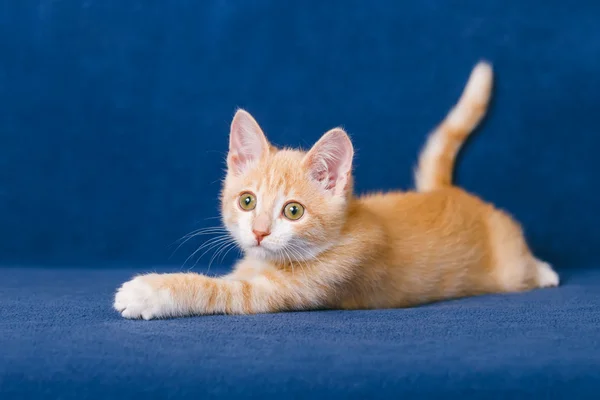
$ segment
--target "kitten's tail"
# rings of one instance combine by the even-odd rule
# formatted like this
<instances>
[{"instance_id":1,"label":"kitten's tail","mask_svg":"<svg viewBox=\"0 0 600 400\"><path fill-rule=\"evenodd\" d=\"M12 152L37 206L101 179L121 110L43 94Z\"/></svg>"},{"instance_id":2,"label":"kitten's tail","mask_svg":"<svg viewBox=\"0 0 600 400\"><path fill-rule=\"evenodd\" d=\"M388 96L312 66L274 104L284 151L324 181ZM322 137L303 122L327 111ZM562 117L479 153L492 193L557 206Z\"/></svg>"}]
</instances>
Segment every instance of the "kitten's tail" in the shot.
<instances>
[{"instance_id":1,"label":"kitten's tail","mask_svg":"<svg viewBox=\"0 0 600 400\"><path fill-rule=\"evenodd\" d=\"M416 189L421 192L433 190L452 185L452 176L456 157L463 143L484 117L492 91L493 73L491 65L482 61L475 66L458 102L442 122L430 135L425 146L419 155L418 166L415 172Z\"/></svg>"}]
</instances>

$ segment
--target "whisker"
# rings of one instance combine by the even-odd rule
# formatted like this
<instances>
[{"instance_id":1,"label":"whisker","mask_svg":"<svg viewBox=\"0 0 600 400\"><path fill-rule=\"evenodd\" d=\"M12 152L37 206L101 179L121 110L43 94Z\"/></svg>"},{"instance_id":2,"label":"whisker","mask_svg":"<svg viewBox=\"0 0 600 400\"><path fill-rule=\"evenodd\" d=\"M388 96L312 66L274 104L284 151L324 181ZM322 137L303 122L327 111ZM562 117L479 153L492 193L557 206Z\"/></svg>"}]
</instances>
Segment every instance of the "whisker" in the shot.
<instances>
[{"instance_id":1,"label":"whisker","mask_svg":"<svg viewBox=\"0 0 600 400\"><path fill-rule=\"evenodd\" d=\"M218 259L216 258L226 250L225 256L234 246L235 248L235 243L233 242L229 242L231 243L227 243L218 250L212 257L209 263L207 274L213 262L214 261Z\"/></svg>"},{"instance_id":2,"label":"whisker","mask_svg":"<svg viewBox=\"0 0 600 400\"><path fill-rule=\"evenodd\" d=\"M213 217L208 217L199 219L195 219L194 224L197 224L202 223L208 220L221 219L221 216L211 216Z\"/></svg>"},{"instance_id":3,"label":"whisker","mask_svg":"<svg viewBox=\"0 0 600 400\"><path fill-rule=\"evenodd\" d=\"M224 235L223 235L210 239L200 246L184 261L183 266L185 266L188 260L191 258L200 251L207 246L210 246L209 249L214 246L221 242L221 241L229 239L229 237Z\"/></svg>"},{"instance_id":4,"label":"whisker","mask_svg":"<svg viewBox=\"0 0 600 400\"><path fill-rule=\"evenodd\" d=\"M212 232L210 233L198 233L191 236L186 239L181 243L175 249L170 256L169 259L186 243L193 238L201 235L210 234L218 234L220 233L219 237L222 236L226 235L229 233L221 232Z\"/></svg>"},{"instance_id":5,"label":"whisker","mask_svg":"<svg viewBox=\"0 0 600 400\"><path fill-rule=\"evenodd\" d=\"M290 243L291 247L295 249L300 257L302 259L308 269L308 264L310 260L302 256L302 252L305 250L301 248L301 247L293 243ZM320 259L316 255L312 257L312 260L316 261L320 264L318 265L322 265L322 263Z\"/></svg>"},{"instance_id":6,"label":"whisker","mask_svg":"<svg viewBox=\"0 0 600 400\"><path fill-rule=\"evenodd\" d=\"M318 267L324 265L324 262L316 255L310 260L318 263ZM339 298L338 290L337 289L337 285L331 285L331 288L334 292L335 296ZM303 252L303 249L296 245L292 243L288 244L297 251ZM305 260L305 261L308 267L308 260Z\"/></svg>"},{"instance_id":7,"label":"whisker","mask_svg":"<svg viewBox=\"0 0 600 400\"><path fill-rule=\"evenodd\" d=\"M217 232L227 232L227 229L223 227L206 227L208 228L203 228L194 230L191 232L183 236L179 239L173 242L170 246L171 246L185 239L201 234L209 234Z\"/></svg>"},{"instance_id":8,"label":"whisker","mask_svg":"<svg viewBox=\"0 0 600 400\"><path fill-rule=\"evenodd\" d=\"M293 262L289 254L286 249L287 248L282 248L282 250L285 256L287 256L288 259L290 263L290 265L292 269L292 275L295 275Z\"/></svg>"},{"instance_id":9,"label":"whisker","mask_svg":"<svg viewBox=\"0 0 600 400\"><path fill-rule=\"evenodd\" d=\"M305 261L303 266L303 264L301 252L292 244L288 246L288 249L293 255L300 264L301 270L302 270L304 274L306 279L308 280L308 276L306 272L306 269L308 269L308 265Z\"/></svg>"},{"instance_id":10,"label":"whisker","mask_svg":"<svg viewBox=\"0 0 600 400\"><path fill-rule=\"evenodd\" d=\"M228 253L233 249L237 248L237 244L234 242L233 242L231 247L221 256L220 262L222 263L225 259Z\"/></svg>"},{"instance_id":11,"label":"whisker","mask_svg":"<svg viewBox=\"0 0 600 400\"><path fill-rule=\"evenodd\" d=\"M197 232L201 232L215 230L226 230L226 228L222 226L212 226L210 227L205 227L197 229L196 229L185 235L184 236L184 237Z\"/></svg>"},{"instance_id":12,"label":"whisker","mask_svg":"<svg viewBox=\"0 0 600 400\"><path fill-rule=\"evenodd\" d=\"M202 248L209 244L221 239L225 239L230 237L229 236L228 234L221 234L219 235L214 237L207 240L202 244Z\"/></svg>"},{"instance_id":13,"label":"whisker","mask_svg":"<svg viewBox=\"0 0 600 400\"><path fill-rule=\"evenodd\" d=\"M222 243L212 256L210 260L209 261L207 273L210 271L210 268L214 260L222 251L230 246L231 246L232 243L230 242L224 242L226 243Z\"/></svg>"},{"instance_id":14,"label":"whisker","mask_svg":"<svg viewBox=\"0 0 600 400\"><path fill-rule=\"evenodd\" d=\"M206 230L200 231L196 231L192 233L188 234L184 236L180 239L177 240L180 241L184 239L200 235L204 235L218 233L223 233L228 232L225 228L222 228L218 229Z\"/></svg>"},{"instance_id":15,"label":"whisker","mask_svg":"<svg viewBox=\"0 0 600 400\"><path fill-rule=\"evenodd\" d=\"M220 240L213 242L198 258L195 263L194 266L199 262L201 258L213 249L215 248L219 248L224 244L226 244L232 240L231 238L227 236L227 237L220 238Z\"/></svg>"}]
</instances>

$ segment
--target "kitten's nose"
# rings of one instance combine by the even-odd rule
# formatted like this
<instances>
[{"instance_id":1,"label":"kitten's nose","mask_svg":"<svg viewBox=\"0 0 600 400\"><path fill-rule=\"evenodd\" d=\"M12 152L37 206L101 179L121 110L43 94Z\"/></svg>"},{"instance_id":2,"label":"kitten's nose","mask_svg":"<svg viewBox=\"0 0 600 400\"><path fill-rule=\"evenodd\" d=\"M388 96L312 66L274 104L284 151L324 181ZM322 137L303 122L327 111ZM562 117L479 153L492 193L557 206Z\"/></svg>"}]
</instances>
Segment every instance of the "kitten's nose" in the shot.
<instances>
[{"instance_id":1,"label":"kitten's nose","mask_svg":"<svg viewBox=\"0 0 600 400\"><path fill-rule=\"evenodd\" d=\"M267 236L270 235L270 232L259 230L253 229L252 231L254 234L259 245L260 245L261 241Z\"/></svg>"}]
</instances>

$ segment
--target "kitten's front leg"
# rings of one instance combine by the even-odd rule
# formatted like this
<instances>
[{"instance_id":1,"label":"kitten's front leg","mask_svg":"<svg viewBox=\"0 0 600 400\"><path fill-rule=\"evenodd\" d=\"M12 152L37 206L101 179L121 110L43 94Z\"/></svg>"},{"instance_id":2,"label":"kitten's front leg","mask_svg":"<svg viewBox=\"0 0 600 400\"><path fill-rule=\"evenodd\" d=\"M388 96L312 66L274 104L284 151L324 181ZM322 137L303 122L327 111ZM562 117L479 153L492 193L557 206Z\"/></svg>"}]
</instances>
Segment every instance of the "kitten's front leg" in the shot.
<instances>
[{"instance_id":1,"label":"kitten's front leg","mask_svg":"<svg viewBox=\"0 0 600 400\"><path fill-rule=\"evenodd\" d=\"M155 274L141 275L124 284L118 291L115 297L114 307L125 318L137 318L150 319L209 314L242 314L270 312L318 307L324 297L322 286L316 287L310 282L288 277L285 273L267 272L247 280L233 280L208 277L194 273Z\"/></svg>"}]
</instances>

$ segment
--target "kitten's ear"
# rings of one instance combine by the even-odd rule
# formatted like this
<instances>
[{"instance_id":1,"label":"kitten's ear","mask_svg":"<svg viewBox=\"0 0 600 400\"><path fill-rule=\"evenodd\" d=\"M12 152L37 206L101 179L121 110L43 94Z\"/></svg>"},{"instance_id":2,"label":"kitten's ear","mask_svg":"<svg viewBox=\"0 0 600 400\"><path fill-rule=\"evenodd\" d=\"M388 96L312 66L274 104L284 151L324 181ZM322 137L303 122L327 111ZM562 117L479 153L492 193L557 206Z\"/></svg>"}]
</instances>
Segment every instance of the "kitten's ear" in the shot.
<instances>
[{"instance_id":1,"label":"kitten's ear","mask_svg":"<svg viewBox=\"0 0 600 400\"><path fill-rule=\"evenodd\" d=\"M231 124L230 134L229 151L227 159L228 168L235 174L241 173L248 164L259 159L269 151L270 146L261 128L252 116L246 111L239 109L236 113Z\"/></svg>"},{"instance_id":2,"label":"kitten's ear","mask_svg":"<svg viewBox=\"0 0 600 400\"><path fill-rule=\"evenodd\" d=\"M320 139L305 156L304 163L309 172L309 176L325 190L333 194L339 195L344 193L350 182L350 178L354 151L350 139L344 130L340 128L335 128L324 134Z\"/></svg>"}]
</instances>

